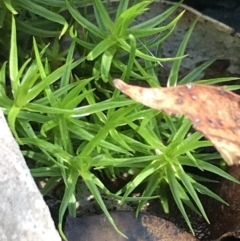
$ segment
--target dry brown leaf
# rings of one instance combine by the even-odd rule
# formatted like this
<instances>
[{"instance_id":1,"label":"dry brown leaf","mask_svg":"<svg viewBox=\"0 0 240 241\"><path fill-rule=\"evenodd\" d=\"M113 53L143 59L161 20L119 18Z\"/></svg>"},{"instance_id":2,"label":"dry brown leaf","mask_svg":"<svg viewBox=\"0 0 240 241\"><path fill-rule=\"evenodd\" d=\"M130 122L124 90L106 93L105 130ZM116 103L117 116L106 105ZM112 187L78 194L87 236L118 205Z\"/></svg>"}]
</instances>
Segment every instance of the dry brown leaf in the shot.
<instances>
[{"instance_id":1,"label":"dry brown leaf","mask_svg":"<svg viewBox=\"0 0 240 241\"><path fill-rule=\"evenodd\" d=\"M224 87L220 87L196 84L189 84L181 86L162 88L146 88L128 85L119 79L115 79L114 84L118 89L133 99L149 107L163 111L169 114L185 115L192 122L195 129L201 132L210 140L220 153L228 165L233 165L240 164L240 155L239 151L240 147L240 96L230 91L226 91Z\"/></svg>"}]
</instances>

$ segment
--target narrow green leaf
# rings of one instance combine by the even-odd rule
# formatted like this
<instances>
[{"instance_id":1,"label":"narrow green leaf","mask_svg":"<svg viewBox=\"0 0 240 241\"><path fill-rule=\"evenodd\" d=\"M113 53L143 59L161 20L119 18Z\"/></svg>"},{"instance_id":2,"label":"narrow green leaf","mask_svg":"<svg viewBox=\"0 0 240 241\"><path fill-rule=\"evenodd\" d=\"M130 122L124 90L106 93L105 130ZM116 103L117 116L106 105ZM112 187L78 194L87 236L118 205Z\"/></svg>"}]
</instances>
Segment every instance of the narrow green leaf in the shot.
<instances>
[{"instance_id":1,"label":"narrow green leaf","mask_svg":"<svg viewBox=\"0 0 240 241\"><path fill-rule=\"evenodd\" d=\"M139 3L135 4L120 14L118 18L116 20L115 25L112 32L112 35L116 37L123 37L125 34L130 24L135 18L136 17L141 14L147 10L147 6L154 1L149 0L147 1L142 1Z\"/></svg>"},{"instance_id":2,"label":"narrow green leaf","mask_svg":"<svg viewBox=\"0 0 240 241\"><path fill-rule=\"evenodd\" d=\"M14 7L12 5L11 0L3 0L3 2L7 8L11 13L15 15L19 13L14 9Z\"/></svg>"},{"instance_id":3,"label":"narrow green leaf","mask_svg":"<svg viewBox=\"0 0 240 241\"><path fill-rule=\"evenodd\" d=\"M42 149L48 152L52 155L56 157L61 159L62 160L67 163L70 163L71 158L72 158L70 154L63 150L62 148L47 141L35 138L21 138L21 142L24 144L28 145L32 145L37 146L37 147Z\"/></svg>"},{"instance_id":4,"label":"narrow green leaf","mask_svg":"<svg viewBox=\"0 0 240 241\"><path fill-rule=\"evenodd\" d=\"M3 97L7 97L6 92L6 68L7 62L4 62L2 66L1 65L0 74L0 96Z\"/></svg>"},{"instance_id":5,"label":"narrow green leaf","mask_svg":"<svg viewBox=\"0 0 240 241\"><path fill-rule=\"evenodd\" d=\"M3 28L5 18L8 11L8 10L4 8L5 9L0 9L0 28Z\"/></svg>"},{"instance_id":6,"label":"narrow green leaf","mask_svg":"<svg viewBox=\"0 0 240 241\"><path fill-rule=\"evenodd\" d=\"M152 195L157 188L157 187L159 184L159 173L157 172L153 174L152 173L143 192L142 196L147 197L153 196ZM136 217L142 209L145 204L146 204L148 200L143 200L139 202L136 212ZM162 199L162 197L159 198Z\"/></svg>"},{"instance_id":7,"label":"narrow green leaf","mask_svg":"<svg viewBox=\"0 0 240 241\"><path fill-rule=\"evenodd\" d=\"M94 184L94 179L92 178L93 174L89 174L85 176L83 176L84 181L86 184L88 188L91 192L95 198L102 210L105 214L109 221L116 231L118 233L122 236L126 238L127 238L117 227L115 223L107 209L105 204L104 203L100 193L95 183Z\"/></svg>"},{"instance_id":8,"label":"narrow green leaf","mask_svg":"<svg viewBox=\"0 0 240 241\"><path fill-rule=\"evenodd\" d=\"M75 20L83 27L100 38L103 39L106 37L106 33L101 29L97 27L92 23L83 17L80 13L76 8L76 7L72 5L73 4L69 2L71 1L66 1L66 4L69 11Z\"/></svg>"},{"instance_id":9,"label":"narrow green leaf","mask_svg":"<svg viewBox=\"0 0 240 241\"><path fill-rule=\"evenodd\" d=\"M60 138L61 144L64 150L68 152L69 154L74 155L72 139L71 140L70 135L68 127L68 122L63 115L59 115L58 118L58 126Z\"/></svg>"},{"instance_id":10,"label":"narrow green leaf","mask_svg":"<svg viewBox=\"0 0 240 241\"><path fill-rule=\"evenodd\" d=\"M186 119L184 119L184 121L181 126L174 135L174 137L172 141L176 141L183 140L184 138L188 133L192 125L192 123Z\"/></svg>"},{"instance_id":11,"label":"narrow green leaf","mask_svg":"<svg viewBox=\"0 0 240 241\"><path fill-rule=\"evenodd\" d=\"M125 141L122 137L123 136L119 133L118 133L116 129L113 129L109 131L110 136L117 142L115 143L118 143L127 150L131 152L134 152L134 148L133 150Z\"/></svg>"},{"instance_id":12,"label":"narrow green leaf","mask_svg":"<svg viewBox=\"0 0 240 241\"><path fill-rule=\"evenodd\" d=\"M131 29L135 29L136 28L138 29L153 28L161 23L175 11L176 11L181 4L182 4L183 0L180 1L172 6L162 13L148 20L138 24L132 27Z\"/></svg>"},{"instance_id":13,"label":"narrow green leaf","mask_svg":"<svg viewBox=\"0 0 240 241\"><path fill-rule=\"evenodd\" d=\"M115 46L114 46L110 48L106 50L105 50L102 56L101 67L101 76L104 82L107 83L109 81L110 77L110 71L112 63L112 58L113 60L116 50L117 50Z\"/></svg>"},{"instance_id":14,"label":"narrow green leaf","mask_svg":"<svg viewBox=\"0 0 240 241\"><path fill-rule=\"evenodd\" d=\"M59 24L63 25L63 28L61 32L59 37L61 37L66 31L68 27L68 24L64 18L64 17L59 14L54 13L56 12L51 11L46 8L42 7L41 5L37 4L32 1L28 0L19 0L19 2L23 8L28 10L29 11L45 18L53 22L59 23Z\"/></svg>"},{"instance_id":15,"label":"narrow green leaf","mask_svg":"<svg viewBox=\"0 0 240 241\"><path fill-rule=\"evenodd\" d=\"M78 173L75 171L71 171L69 174L67 181L63 198L61 202L60 208L59 211L59 217L58 226L59 232L63 238L63 239L67 241L67 239L64 234L63 231L62 227L63 221L63 217L68 205L70 204L70 201L75 192L75 189L78 178Z\"/></svg>"},{"instance_id":16,"label":"narrow green leaf","mask_svg":"<svg viewBox=\"0 0 240 241\"><path fill-rule=\"evenodd\" d=\"M175 26L176 26L177 23L183 15L184 13L184 11L180 13L175 19L165 26L161 27L153 28L148 28L142 29L144 28L138 29L130 29L126 31L126 34L131 34L133 35L137 38L151 36L149 35L159 34L165 31L170 29Z\"/></svg>"},{"instance_id":17,"label":"narrow green leaf","mask_svg":"<svg viewBox=\"0 0 240 241\"><path fill-rule=\"evenodd\" d=\"M39 37L37 36L47 38L52 37L56 37L60 35L60 31L53 30L45 29L41 27L37 27L33 26L33 23L31 26L31 23L22 21L20 19L16 19L17 25L19 30L32 36Z\"/></svg>"},{"instance_id":18,"label":"narrow green leaf","mask_svg":"<svg viewBox=\"0 0 240 241\"><path fill-rule=\"evenodd\" d=\"M60 78L67 66L70 65L72 69L73 68L77 65L77 62L82 62L78 60L79 61L77 61L73 63L68 63L60 67L50 74L40 82L31 89L22 101L25 101L25 103L29 102L33 99L49 85L53 83Z\"/></svg>"},{"instance_id":19,"label":"narrow green leaf","mask_svg":"<svg viewBox=\"0 0 240 241\"><path fill-rule=\"evenodd\" d=\"M123 74L122 78L127 82L129 81L130 77L134 62L135 58L135 54L137 46L136 40L134 36L131 34L127 37L129 37L131 49L129 55L129 57L127 67Z\"/></svg>"},{"instance_id":20,"label":"narrow green leaf","mask_svg":"<svg viewBox=\"0 0 240 241\"><path fill-rule=\"evenodd\" d=\"M122 199L122 202L124 202L126 197L141 183L148 177L167 164L166 162L160 162L157 160L154 161L143 169L131 182L126 185L126 193L125 191L124 195Z\"/></svg>"},{"instance_id":21,"label":"narrow green leaf","mask_svg":"<svg viewBox=\"0 0 240 241\"><path fill-rule=\"evenodd\" d=\"M59 177L57 178L61 177L61 172L59 168L60 167L42 167L38 168L30 169L31 173L33 176L34 177L47 177L45 176L54 177Z\"/></svg>"},{"instance_id":22,"label":"narrow green leaf","mask_svg":"<svg viewBox=\"0 0 240 241\"><path fill-rule=\"evenodd\" d=\"M193 229L190 221L184 207L182 202L178 194L178 183L174 175L173 170L169 167L167 168L166 169L166 175L169 185L171 192L176 203L187 224L193 234L194 234L194 230Z\"/></svg>"},{"instance_id":23,"label":"narrow green leaf","mask_svg":"<svg viewBox=\"0 0 240 241\"><path fill-rule=\"evenodd\" d=\"M205 161L204 161L197 159L198 163L198 164L202 169L213 173L224 178L234 182L240 184L240 181L235 178L226 172L214 165ZM182 165L193 166L193 167L195 166L193 162L189 159L181 158L179 158L181 166Z\"/></svg>"},{"instance_id":24,"label":"narrow green leaf","mask_svg":"<svg viewBox=\"0 0 240 241\"><path fill-rule=\"evenodd\" d=\"M11 83L11 85L13 89L13 93L15 93L17 90L19 84L17 80L18 72L18 59L17 42L16 29L16 25L14 16L12 16L11 35L11 44L9 60L9 71Z\"/></svg>"},{"instance_id":25,"label":"narrow green leaf","mask_svg":"<svg viewBox=\"0 0 240 241\"><path fill-rule=\"evenodd\" d=\"M183 170L181 165L179 165L177 169L177 175L179 176L179 180L182 182L189 194L192 198L194 201L196 205L207 222L209 223L209 221L204 209L200 200L194 188L193 187L191 182L187 174Z\"/></svg>"},{"instance_id":26,"label":"narrow green leaf","mask_svg":"<svg viewBox=\"0 0 240 241\"><path fill-rule=\"evenodd\" d=\"M50 177L47 181L45 185L41 190L41 194L44 196L54 189L58 184L61 179L62 178L56 177Z\"/></svg>"},{"instance_id":27,"label":"narrow green leaf","mask_svg":"<svg viewBox=\"0 0 240 241\"><path fill-rule=\"evenodd\" d=\"M69 84L70 82L71 73L72 69L70 65L68 65L63 72L60 83L60 88L61 88ZM70 47L68 49L68 54L66 59L66 63L70 63L73 59L73 57L75 49L75 41L72 41ZM86 58L82 58L82 63L85 59ZM81 63L80 61L79 65Z\"/></svg>"},{"instance_id":28,"label":"narrow green leaf","mask_svg":"<svg viewBox=\"0 0 240 241\"><path fill-rule=\"evenodd\" d=\"M116 40L111 39L113 38L107 37L109 38L106 38L102 41L96 46L94 48L87 56L87 60L91 61L95 59L111 47L116 44ZM108 57L113 57L110 52ZM113 52L115 52L115 48L112 48Z\"/></svg>"},{"instance_id":29,"label":"narrow green leaf","mask_svg":"<svg viewBox=\"0 0 240 241\"><path fill-rule=\"evenodd\" d=\"M183 59L176 59L175 61L174 59L173 65L171 69L169 77L167 82L167 86L176 86L177 84L178 79L178 75L180 67L182 60ZM178 57L184 55L185 50L189 39L196 23L197 23L197 20L195 20L191 25L189 29L185 35L178 49L176 56Z\"/></svg>"},{"instance_id":30,"label":"narrow green leaf","mask_svg":"<svg viewBox=\"0 0 240 241\"><path fill-rule=\"evenodd\" d=\"M182 84L190 83L194 81L196 77L198 77L203 71L204 70L217 60L217 58L213 58L211 59L197 67L187 75L181 80L179 81L179 85L184 85Z\"/></svg>"},{"instance_id":31,"label":"narrow green leaf","mask_svg":"<svg viewBox=\"0 0 240 241\"><path fill-rule=\"evenodd\" d=\"M211 191L210 189L205 186L201 185L203 184L197 183L197 182L193 180L192 183L193 187L200 193L206 195L207 195L212 198L216 199L218 201L228 206L229 206L229 204L216 194Z\"/></svg>"},{"instance_id":32,"label":"narrow green leaf","mask_svg":"<svg viewBox=\"0 0 240 241\"><path fill-rule=\"evenodd\" d=\"M102 29L108 31L112 29L113 26L113 22L110 17L107 10L102 2L103 1L98 0L94 0L93 3L94 10L95 16L96 20L97 18L98 26Z\"/></svg>"},{"instance_id":33,"label":"narrow green leaf","mask_svg":"<svg viewBox=\"0 0 240 241\"><path fill-rule=\"evenodd\" d=\"M47 78L46 77L46 75L44 67L42 63L40 52L39 52L35 38L33 38L33 46L36 60L38 69L40 73L41 79Z\"/></svg>"},{"instance_id":34,"label":"narrow green leaf","mask_svg":"<svg viewBox=\"0 0 240 241\"><path fill-rule=\"evenodd\" d=\"M79 129L77 121L71 120L71 124L72 123L75 125L68 126L69 131L70 131L76 135L77 135L78 139L88 140L86 141L93 143L94 143L90 150L91 151L92 151L98 146L114 151L118 153L122 153L129 154L129 151L121 147L115 143L111 143L105 140L105 135L101 133L100 134L96 133L92 133L80 127ZM84 152L89 153L88 147L92 145L90 144L86 146L85 146L84 150L81 151L81 153ZM97 138L102 139L98 142L94 142L95 139L93 138Z\"/></svg>"},{"instance_id":35,"label":"narrow green leaf","mask_svg":"<svg viewBox=\"0 0 240 241\"><path fill-rule=\"evenodd\" d=\"M176 148L178 149L174 151L174 153L177 157L178 156L184 153L195 150L199 148L207 147L212 146L212 143L209 141L196 141L194 142L189 142L185 143L183 142Z\"/></svg>"},{"instance_id":36,"label":"narrow green leaf","mask_svg":"<svg viewBox=\"0 0 240 241\"><path fill-rule=\"evenodd\" d=\"M16 119L19 113L21 108L17 107L18 106L13 105L9 111L8 116L8 120L9 126L15 137L19 144L20 143L21 143L20 139L19 138L17 131L15 127L16 127Z\"/></svg>"},{"instance_id":37,"label":"narrow green leaf","mask_svg":"<svg viewBox=\"0 0 240 241\"><path fill-rule=\"evenodd\" d=\"M239 77L222 77L224 78L220 78L208 79L195 81L195 83L202 84L206 84L210 85L217 84L224 82L232 81L237 80L239 80ZM232 86L227 86L227 89L230 89L231 87Z\"/></svg>"},{"instance_id":38,"label":"narrow green leaf","mask_svg":"<svg viewBox=\"0 0 240 241\"><path fill-rule=\"evenodd\" d=\"M127 10L129 2L129 0L120 0L119 5L117 9L115 20L116 23L116 21L120 16L123 12Z\"/></svg>"},{"instance_id":39,"label":"narrow green leaf","mask_svg":"<svg viewBox=\"0 0 240 241\"><path fill-rule=\"evenodd\" d=\"M137 56L144 59L151 61L158 62L156 61L164 62L168 62L170 61L182 59L186 57L187 56L181 56L170 58L163 58L153 57L143 53L144 52L142 52L138 50L136 50L136 56ZM131 51L131 46L127 43L125 39L118 39L118 41L120 45L119 47L120 47L126 51L129 52Z\"/></svg>"}]
</instances>

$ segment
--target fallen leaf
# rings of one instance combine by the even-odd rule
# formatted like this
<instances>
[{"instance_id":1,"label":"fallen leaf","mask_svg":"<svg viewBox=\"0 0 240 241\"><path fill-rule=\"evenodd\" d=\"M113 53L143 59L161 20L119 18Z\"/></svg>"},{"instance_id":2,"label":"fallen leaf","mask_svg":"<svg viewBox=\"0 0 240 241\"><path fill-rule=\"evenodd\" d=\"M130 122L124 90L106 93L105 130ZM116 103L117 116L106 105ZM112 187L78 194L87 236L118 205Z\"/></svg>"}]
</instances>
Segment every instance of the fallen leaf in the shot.
<instances>
[{"instance_id":1,"label":"fallen leaf","mask_svg":"<svg viewBox=\"0 0 240 241\"><path fill-rule=\"evenodd\" d=\"M203 133L212 143L220 153L228 165L233 165L240 164L240 156L239 152L240 148L240 96L232 92L228 91L223 87L212 86L196 84L189 84L180 86L164 88L146 88L128 85L119 79L115 79L114 84L119 90L133 99L149 107L171 114L184 115L192 122L195 129Z\"/></svg>"}]
</instances>

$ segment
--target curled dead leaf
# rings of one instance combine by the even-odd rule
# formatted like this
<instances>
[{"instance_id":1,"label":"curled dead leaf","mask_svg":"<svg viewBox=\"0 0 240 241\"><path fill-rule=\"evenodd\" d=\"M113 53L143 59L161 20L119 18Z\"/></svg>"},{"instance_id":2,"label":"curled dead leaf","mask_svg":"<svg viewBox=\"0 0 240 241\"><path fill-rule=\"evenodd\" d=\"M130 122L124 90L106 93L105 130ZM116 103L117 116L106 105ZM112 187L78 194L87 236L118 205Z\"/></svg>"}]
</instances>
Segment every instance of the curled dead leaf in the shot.
<instances>
[{"instance_id":1,"label":"curled dead leaf","mask_svg":"<svg viewBox=\"0 0 240 241\"><path fill-rule=\"evenodd\" d=\"M228 165L233 165L240 164L240 155L239 151L240 147L240 96L232 92L228 91L223 87L212 86L196 84L189 84L180 86L164 88L146 88L128 85L119 79L115 79L114 82L115 87L131 98L149 107L171 114L184 115L192 122L195 129L203 133L213 144L220 153Z\"/></svg>"}]
</instances>

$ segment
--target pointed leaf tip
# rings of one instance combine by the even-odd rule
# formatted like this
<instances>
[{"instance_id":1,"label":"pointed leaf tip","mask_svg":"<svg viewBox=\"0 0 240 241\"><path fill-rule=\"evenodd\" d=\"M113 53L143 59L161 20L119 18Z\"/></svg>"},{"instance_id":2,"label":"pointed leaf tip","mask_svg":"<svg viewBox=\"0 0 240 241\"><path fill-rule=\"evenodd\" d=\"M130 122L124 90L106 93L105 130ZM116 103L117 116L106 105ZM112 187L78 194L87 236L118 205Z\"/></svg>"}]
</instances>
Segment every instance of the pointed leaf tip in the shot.
<instances>
[{"instance_id":1,"label":"pointed leaf tip","mask_svg":"<svg viewBox=\"0 0 240 241\"><path fill-rule=\"evenodd\" d=\"M127 86L126 85L121 79L114 79L113 82L115 87L120 90L122 91L123 88Z\"/></svg>"}]
</instances>

